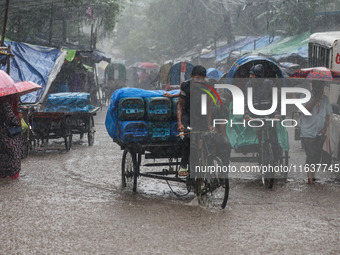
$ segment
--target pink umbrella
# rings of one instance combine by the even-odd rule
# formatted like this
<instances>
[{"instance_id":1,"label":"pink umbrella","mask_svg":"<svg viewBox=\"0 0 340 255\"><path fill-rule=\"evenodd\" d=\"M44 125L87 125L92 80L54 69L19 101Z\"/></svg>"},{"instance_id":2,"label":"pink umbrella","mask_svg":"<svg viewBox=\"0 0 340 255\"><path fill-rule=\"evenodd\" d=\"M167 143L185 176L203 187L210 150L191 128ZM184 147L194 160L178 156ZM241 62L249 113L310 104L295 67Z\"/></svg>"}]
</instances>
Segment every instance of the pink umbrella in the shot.
<instances>
[{"instance_id":1,"label":"pink umbrella","mask_svg":"<svg viewBox=\"0 0 340 255\"><path fill-rule=\"evenodd\" d=\"M148 62L144 62L140 64L139 67L139 68L148 69L157 69L158 67L158 65L153 63Z\"/></svg>"},{"instance_id":2,"label":"pink umbrella","mask_svg":"<svg viewBox=\"0 0 340 255\"><path fill-rule=\"evenodd\" d=\"M303 79L320 80L325 81L340 82L340 72L323 67L315 67L311 68L306 68L298 70L288 78L295 79Z\"/></svg>"},{"instance_id":3,"label":"pink umbrella","mask_svg":"<svg viewBox=\"0 0 340 255\"><path fill-rule=\"evenodd\" d=\"M0 97L1 97L13 94L18 94L21 96L28 93L35 91L42 88L42 86L30 81L25 81L17 82L15 83L11 77L5 72L1 70L0 71Z\"/></svg>"}]
</instances>

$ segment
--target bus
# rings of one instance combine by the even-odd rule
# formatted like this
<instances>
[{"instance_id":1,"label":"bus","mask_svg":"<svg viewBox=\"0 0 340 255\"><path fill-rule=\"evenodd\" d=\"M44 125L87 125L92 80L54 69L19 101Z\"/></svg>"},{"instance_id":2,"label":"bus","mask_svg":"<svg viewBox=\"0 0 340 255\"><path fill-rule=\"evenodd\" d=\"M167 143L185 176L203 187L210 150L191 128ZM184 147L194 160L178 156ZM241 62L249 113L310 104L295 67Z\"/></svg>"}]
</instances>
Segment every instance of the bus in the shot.
<instances>
[{"instance_id":1,"label":"bus","mask_svg":"<svg viewBox=\"0 0 340 255\"><path fill-rule=\"evenodd\" d=\"M333 70L340 71L340 31L334 31L328 32L315 33L311 35L309 39L308 50L308 59L309 67L325 67ZM340 116L339 112L340 106L340 84L330 83L325 90L325 93L328 97L332 106L333 110L333 114L331 114L329 126L327 136L326 142L323 149L330 154L333 160L340 161Z\"/></svg>"}]
</instances>

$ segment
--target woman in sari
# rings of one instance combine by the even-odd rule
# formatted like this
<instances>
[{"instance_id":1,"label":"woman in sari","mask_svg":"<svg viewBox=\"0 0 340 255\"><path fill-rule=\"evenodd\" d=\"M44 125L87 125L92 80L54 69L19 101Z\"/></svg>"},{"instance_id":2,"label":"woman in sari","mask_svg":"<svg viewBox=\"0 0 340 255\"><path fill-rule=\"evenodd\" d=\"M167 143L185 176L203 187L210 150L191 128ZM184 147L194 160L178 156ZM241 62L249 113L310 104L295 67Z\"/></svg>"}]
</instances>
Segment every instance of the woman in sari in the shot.
<instances>
[{"instance_id":1,"label":"woman in sari","mask_svg":"<svg viewBox=\"0 0 340 255\"><path fill-rule=\"evenodd\" d=\"M7 130L8 126L15 127L21 126L19 116L18 109L19 95L9 95L11 96L0 97L0 177L4 178L8 176L12 179L15 179L19 177L19 173L21 169L21 158L22 152L23 138L21 133L14 135L9 135Z\"/></svg>"}]
</instances>

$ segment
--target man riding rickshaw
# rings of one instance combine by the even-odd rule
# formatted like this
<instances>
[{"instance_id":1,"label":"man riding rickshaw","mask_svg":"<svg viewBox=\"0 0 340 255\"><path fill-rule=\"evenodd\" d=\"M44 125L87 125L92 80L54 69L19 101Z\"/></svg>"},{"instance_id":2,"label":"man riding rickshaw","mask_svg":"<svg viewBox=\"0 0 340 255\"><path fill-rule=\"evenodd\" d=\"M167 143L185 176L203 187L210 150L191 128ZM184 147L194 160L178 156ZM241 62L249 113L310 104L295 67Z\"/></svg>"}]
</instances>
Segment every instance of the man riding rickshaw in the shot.
<instances>
[{"instance_id":1,"label":"man riding rickshaw","mask_svg":"<svg viewBox=\"0 0 340 255\"><path fill-rule=\"evenodd\" d=\"M289 144L287 131L285 127L280 124L280 121L276 121L272 128L259 128L248 124L249 119L256 117L258 122L254 125L258 126L258 123L265 123L264 126L269 122L262 119L267 118L274 118L273 116L265 116L233 115L233 100L228 92L226 96L229 100L229 115L227 127L227 135L232 147L236 153L241 153L245 155L251 153L251 157L234 157L235 161L239 161L254 162L253 156L256 156L255 161L262 165L265 163L275 165L283 164L284 165L288 164L288 158ZM246 97L249 86L253 88L252 102L255 109L262 110L268 109L273 104L269 103L266 107L262 109L263 105L257 105L256 95L262 97L267 93L270 99L272 96L271 91L274 86L280 91L281 87L285 87L284 73L278 64L272 59L262 56L247 55L237 60L233 65L227 74L220 79L219 83L225 83L237 86L243 93ZM270 188L273 186L273 174L269 179L261 177L265 185ZM247 111L248 105L248 101L246 98L245 108ZM244 125L233 125L230 123L244 123ZM275 118L283 118L285 117L275 114ZM261 88L267 88L264 92L260 92ZM273 143L273 137L277 140ZM275 136L271 133L275 131ZM270 155L270 160L267 159ZM288 176L284 175L285 179Z\"/></svg>"}]
</instances>

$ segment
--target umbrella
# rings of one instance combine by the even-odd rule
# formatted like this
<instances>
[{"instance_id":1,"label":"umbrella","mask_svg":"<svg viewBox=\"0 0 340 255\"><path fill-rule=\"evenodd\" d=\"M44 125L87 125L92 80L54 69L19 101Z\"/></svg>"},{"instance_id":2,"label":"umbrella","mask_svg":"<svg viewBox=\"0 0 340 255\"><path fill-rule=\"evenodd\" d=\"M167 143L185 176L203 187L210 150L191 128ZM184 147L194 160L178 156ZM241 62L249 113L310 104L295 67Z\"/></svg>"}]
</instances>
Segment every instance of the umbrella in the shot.
<instances>
[{"instance_id":1,"label":"umbrella","mask_svg":"<svg viewBox=\"0 0 340 255\"><path fill-rule=\"evenodd\" d=\"M17 88L18 92L20 95L21 96L25 94L27 94L42 88L43 87L33 82L29 81L23 81L21 82L14 83L15 87Z\"/></svg>"},{"instance_id":2,"label":"umbrella","mask_svg":"<svg viewBox=\"0 0 340 255\"><path fill-rule=\"evenodd\" d=\"M148 62L144 62L140 64L139 67L139 68L148 69L157 69L158 67L158 65L153 63Z\"/></svg>"},{"instance_id":3,"label":"umbrella","mask_svg":"<svg viewBox=\"0 0 340 255\"><path fill-rule=\"evenodd\" d=\"M209 68L208 67L206 76L209 78L211 78L217 80L223 75L223 72L215 68Z\"/></svg>"},{"instance_id":4,"label":"umbrella","mask_svg":"<svg viewBox=\"0 0 340 255\"><path fill-rule=\"evenodd\" d=\"M340 82L340 72L323 67L314 67L312 68L306 68L297 70L296 72L292 74L289 78L296 79L307 79L316 80L336 82Z\"/></svg>"},{"instance_id":5,"label":"umbrella","mask_svg":"<svg viewBox=\"0 0 340 255\"><path fill-rule=\"evenodd\" d=\"M1 70L0 71L0 97L1 97L13 94L18 94L21 96L28 93L35 91L42 88L42 86L30 81L14 82L12 78L5 72Z\"/></svg>"}]
</instances>

